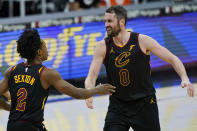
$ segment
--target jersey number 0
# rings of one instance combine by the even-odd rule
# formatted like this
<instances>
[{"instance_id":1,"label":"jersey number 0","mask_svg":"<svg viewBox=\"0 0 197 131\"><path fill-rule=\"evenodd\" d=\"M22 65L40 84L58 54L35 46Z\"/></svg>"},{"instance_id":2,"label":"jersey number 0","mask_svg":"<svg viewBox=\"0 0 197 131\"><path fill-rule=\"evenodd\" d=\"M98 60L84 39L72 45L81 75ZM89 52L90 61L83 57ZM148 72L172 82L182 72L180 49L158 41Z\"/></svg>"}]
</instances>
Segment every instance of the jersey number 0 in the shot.
<instances>
[{"instance_id":1,"label":"jersey number 0","mask_svg":"<svg viewBox=\"0 0 197 131\"><path fill-rule=\"evenodd\" d=\"M119 71L120 83L122 86L128 86L130 83L129 75L129 71L126 69L122 69Z\"/></svg>"}]
</instances>

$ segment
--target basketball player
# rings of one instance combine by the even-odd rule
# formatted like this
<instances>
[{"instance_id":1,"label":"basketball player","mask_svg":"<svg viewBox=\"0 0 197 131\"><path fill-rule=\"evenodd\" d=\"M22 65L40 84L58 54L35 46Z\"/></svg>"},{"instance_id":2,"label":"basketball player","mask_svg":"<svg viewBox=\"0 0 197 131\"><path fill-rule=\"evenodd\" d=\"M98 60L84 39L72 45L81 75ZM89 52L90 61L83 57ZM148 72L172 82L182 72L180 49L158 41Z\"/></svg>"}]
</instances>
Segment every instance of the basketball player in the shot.
<instances>
[{"instance_id":1,"label":"basketball player","mask_svg":"<svg viewBox=\"0 0 197 131\"><path fill-rule=\"evenodd\" d=\"M48 54L46 44L41 39L36 29L30 29L32 30L27 30L22 33L17 42L17 50L20 56L21 57L27 59L26 63L21 63L15 66L11 67L6 70L5 75L3 79L0 83L0 95L5 92L9 89L11 96L11 108L7 127L7 131L46 131L46 129L42 123L43 119L44 111L44 107L48 96L49 86L53 86L59 91L64 94L71 96L78 99L85 99L94 95L95 94L104 94L113 93L115 87L107 84L102 85L98 85L97 88L88 90L87 89L77 88L74 86L63 80L59 73L52 69L47 68L41 64L43 61L47 60Z\"/></svg>"},{"instance_id":2,"label":"basketball player","mask_svg":"<svg viewBox=\"0 0 197 131\"><path fill-rule=\"evenodd\" d=\"M157 103L155 92L151 78L150 56L150 52L159 57L166 62L170 63L182 80L181 85L183 88L187 88L188 95L194 97L194 89L192 85L189 80L184 67L182 63L177 56L173 55L170 51L160 45L151 37L133 32L126 31L127 15L127 11L121 6L112 6L107 9L104 16L105 24L106 29L108 37L103 40L97 44L91 65L89 71L88 75L85 81L85 88L94 88L97 77L103 63L106 68L107 76L109 83L116 87L116 92L110 96L110 101L107 114L105 120L104 131L128 131L131 126L134 131L160 131L160 127ZM88 108L93 108L92 101L93 103L93 97L86 100Z\"/></svg>"}]
</instances>

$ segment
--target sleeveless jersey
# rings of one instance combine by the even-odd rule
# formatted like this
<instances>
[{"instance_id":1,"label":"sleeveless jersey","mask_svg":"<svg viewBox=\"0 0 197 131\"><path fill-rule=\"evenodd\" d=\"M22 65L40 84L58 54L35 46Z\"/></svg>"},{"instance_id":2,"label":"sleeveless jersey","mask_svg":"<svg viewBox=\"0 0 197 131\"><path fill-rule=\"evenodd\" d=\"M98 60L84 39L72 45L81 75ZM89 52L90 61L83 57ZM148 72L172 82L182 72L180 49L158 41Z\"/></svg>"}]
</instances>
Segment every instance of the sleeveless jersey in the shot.
<instances>
[{"instance_id":1,"label":"sleeveless jersey","mask_svg":"<svg viewBox=\"0 0 197 131\"><path fill-rule=\"evenodd\" d=\"M9 89L11 96L11 108L9 117L9 121L13 121L24 120L35 122L42 122L44 119L44 108L48 95L48 90L46 90L42 87L40 79L40 76L45 67L41 64L33 65L27 67L24 63L20 63L12 68L8 84Z\"/></svg>"},{"instance_id":2,"label":"sleeveless jersey","mask_svg":"<svg viewBox=\"0 0 197 131\"><path fill-rule=\"evenodd\" d=\"M123 46L122 47L115 45L112 38L108 37L109 38L105 38L106 48L106 56L104 62L107 74L108 82L113 85L116 86L116 91L111 97L117 98L121 100L128 101L137 100L153 94L155 93L155 89L154 89L151 77L150 59L150 55L145 55L141 50L139 46L138 39L138 33L131 32L131 34L128 42Z\"/></svg>"}]
</instances>

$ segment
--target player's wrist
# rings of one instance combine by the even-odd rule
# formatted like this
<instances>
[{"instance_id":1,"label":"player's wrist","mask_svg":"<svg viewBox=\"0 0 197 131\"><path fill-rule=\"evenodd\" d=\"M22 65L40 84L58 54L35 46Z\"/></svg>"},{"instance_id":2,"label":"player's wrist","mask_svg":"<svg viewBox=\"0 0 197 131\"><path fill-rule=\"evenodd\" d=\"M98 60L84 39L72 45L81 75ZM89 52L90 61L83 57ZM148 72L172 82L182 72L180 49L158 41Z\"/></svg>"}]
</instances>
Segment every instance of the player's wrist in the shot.
<instances>
[{"instance_id":1,"label":"player's wrist","mask_svg":"<svg viewBox=\"0 0 197 131\"><path fill-rule=\"evenodd\" d=\"M96 87L93 86L85 86L86 89L92 89Z\"/></svg>"},{"instance_id":2,"label":"player's wrist","mask_svg":"<svg viewBox=\"0 0 197 131\"><path fill-rule=\"evenodd\" d=\"M100 89L98 88L91 88L94 90L94 94L99 94L100 93Z\"/></svg>"},{"instance_id":3,"label":"player's wrist","mask_svg":"<svg viewBox=\"0 0 197 131\"><path fill-rule=\"evenodd\" d=\"M185 81L190 82L189 78L187 77L183 77L181 78L182 82L187 82Z\"/></svg>"}]
</instances>

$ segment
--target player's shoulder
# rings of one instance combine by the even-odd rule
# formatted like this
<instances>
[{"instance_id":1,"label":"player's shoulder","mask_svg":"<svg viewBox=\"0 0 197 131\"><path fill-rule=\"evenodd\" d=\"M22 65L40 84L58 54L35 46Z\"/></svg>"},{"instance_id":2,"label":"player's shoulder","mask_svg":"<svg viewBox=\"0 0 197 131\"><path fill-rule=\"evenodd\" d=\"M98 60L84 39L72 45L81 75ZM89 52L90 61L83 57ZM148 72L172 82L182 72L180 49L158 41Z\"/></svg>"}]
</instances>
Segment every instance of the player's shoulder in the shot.
<instances>
[{"instance_id":1,"label":"player's shoulder","mask_svg":"<svg viewBox=\"0 0 197 131\"><path fill-rule=\"evenodd\" d=\"M105 40L105 39L102 40L97 43L98 44L102 45L106 43Z\"/></svg>"},{"instance_id":2,"label":"player's shoulder","mask_svg":"<svg viewBox=\"0 0 197 131\"><path fill-rule=\"evenodd\" d=\"M48 75L51 74L57 73L57 71L51 68L45 67L45 70L44 68L43 73Z\"/></svg>"},{"instance_id":3,"label":"player's shoulder","mask_svg":"<svg viewBox=\"0 0 197 131\"><path fill-rule=\"evenodd\" d=\"M143 38L148 38L150 36L143 34L139 34L139 36L137 37L141 38L145 39Z\"/></svg>"},{"instance_id":4,"label":"player's shoulder","mask_svg":"<svg viewBox=\"0 0 197 131\"><path fill-rule=\"evenodd\" d=\"M147 41L153 40L153 38L147 35L143 34L139 34L138 38L139 42L142 41L140 42Z\"/></svg>"},{"instance_id":5,"label":"player's shoulder","mask_svg":"<svg viewBox=\"0 0 197 131\"><path fill-rule=\"evenodd\" d=\"M59 76L59 72L51 68L44 67L46 68L43 70L42 76L45 77L50 77Z\"/></svg>"},{"instance_id":6,"label":"player's shoulder","mask_svg":"<svg viewBox=\"0 0 197 131\"><path fill-rule=\"evenodd\" d=\"M144 39L142 40L147 39L153 39L153 38L147 35L143 34L139 34L138 38L139 36L139 39Z\"/></svg>"},{"instance_id":7,"label":"player's shoulder","mask_svg":"<svg viewBox=\"0 0 197 131\"><path fill-rule=\"evenodd\" d=\"M17 65L12 65L14 66L10 66L5 70L4 75L4 76L8 76L9 78L10 75L13 71L13 69L14 71Z\"/></svg>"},{"instance_id":8,"label":"player's shoulder","mask_svg":"<svg viewBox=\"0 0 197 131\"><path fill-rule=\"evenodd\" d=\"M96 45L97 50L99 48L103 49L104 47L105 49L106 43L105 45L105 40L103 40L99 41Z\"/></svg>"}]
</instances>

